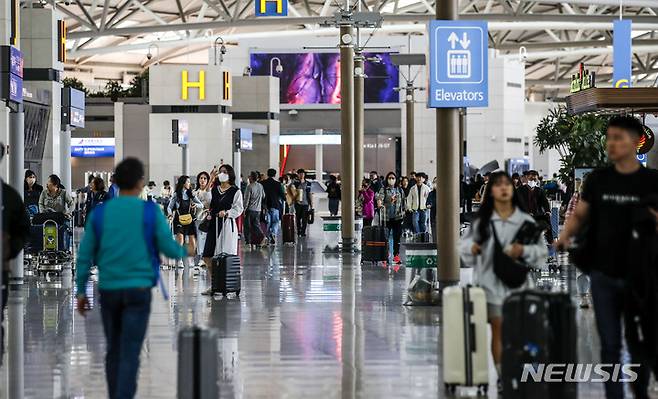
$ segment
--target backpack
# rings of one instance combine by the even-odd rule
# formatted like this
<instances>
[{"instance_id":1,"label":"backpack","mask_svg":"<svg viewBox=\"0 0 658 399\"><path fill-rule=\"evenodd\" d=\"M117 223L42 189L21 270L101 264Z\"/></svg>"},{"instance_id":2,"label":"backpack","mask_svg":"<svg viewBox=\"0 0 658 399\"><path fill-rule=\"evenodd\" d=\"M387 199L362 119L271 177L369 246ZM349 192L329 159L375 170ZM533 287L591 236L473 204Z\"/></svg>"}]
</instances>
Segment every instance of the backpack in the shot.
<instances>
[{"instance_id":1,"label":"backpack","mask_svg":"<svg viewBox=\"0 0 658 399\"><path fill-rule=\"evenodd\" d=\"M144 201L144 238L147 247L147 251L151 254L151 259L153 271L153 286L159 285L165 299L168 300L168 294L160 275L160 265L159 252L155 240L155 227L157 212L157 204L150 201ZM93 230L95 234L97 243L96 248L96 252L98 252L102 235L104 219L104 209L105 205L102 203L94 208L92 220Z\"/></svg>"}]
</instances>

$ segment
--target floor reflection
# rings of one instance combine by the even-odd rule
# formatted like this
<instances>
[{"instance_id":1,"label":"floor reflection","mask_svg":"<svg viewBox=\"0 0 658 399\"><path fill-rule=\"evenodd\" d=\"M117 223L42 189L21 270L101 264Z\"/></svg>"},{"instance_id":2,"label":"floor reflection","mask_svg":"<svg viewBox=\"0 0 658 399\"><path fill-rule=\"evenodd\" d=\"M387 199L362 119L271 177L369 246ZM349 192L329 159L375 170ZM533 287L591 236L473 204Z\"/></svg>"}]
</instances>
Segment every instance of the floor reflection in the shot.
<instances>
[{"instance_id":1,"label":"floor reflection","mask_svg":"<svg viewBox=\"0 0 658 399\"><path fill-rule=\"evenodd\" d=\"M218 378L222 398L429 398L444 397L439 371L440 309L436 307L404 307L405 288L412 274L403 268L360 265L358 255L324 254L320 228L315 225L309 238L293 247L279 247L243 252L243 288L241 296L212 300L198 294L206 288L205 274L189 270L167 270L162 273L172 298L167 303L158 293L154 293L150 324L142 355L138 398L174 398L176 391L177 332L180 327L196 323L216 329L219 334L220 365ZM20 324L24 316L24 334L8 335L10 346L3 378L9 377L9 398L17 398L22 376L26 398L101 398L106 396L103 365L105 345L99 311L95 308L85 319L75 313L70 272L49 281L29 276L23 289L13 294L9 306L9 324ZM591 311L579 311L579 347L581 359L596 359L598 345ZM581 388L581 397L597 397L602 391L598 385ZM95 283L89 283L91 301L97 293Z\"/></svg>"}]
</instances>

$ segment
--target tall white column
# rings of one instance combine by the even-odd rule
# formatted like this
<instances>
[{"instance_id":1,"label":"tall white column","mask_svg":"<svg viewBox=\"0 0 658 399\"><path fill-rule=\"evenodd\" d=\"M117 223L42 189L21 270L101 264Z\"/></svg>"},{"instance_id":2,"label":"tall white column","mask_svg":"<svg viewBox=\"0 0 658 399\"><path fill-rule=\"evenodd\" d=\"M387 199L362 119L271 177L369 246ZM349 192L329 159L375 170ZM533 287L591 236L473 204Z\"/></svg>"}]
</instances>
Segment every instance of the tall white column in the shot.
<instances>
[{"instance_id":1,"label":"tall white column","mask_svg":"<svg viewBox=\"0 0 658 399\"><path fill-rule=\"evenodd\" d=\"M315 160L316 180L323 181L322 177L323 169L323 145L318 143L315 147ZM322 129L316 129L315 134L320 136L324 134Z\"/></svg>"},{"instance_id":2,"label":"tall white column","mask_svg":"<svg viewBox=\"0 0 658 399\"><path fill-rule=\"evenodd\" d=\"M62 130L60 138L60 146L59 150L60 154L60 171L61 175L60 177L63 185L65 186L69 193L71 193L75 190L72 186L71 171L71 154L70 150L71 138L71 129L69 125L66 125L64 129Z\"/></svg>"},{"instance_id":3,"label":"tall white column","mask_svg":"<svg viewBox=\"0 0 658 399\"><path fill-rule=\"evenodd\" d=\"M19 105L17 112L11 112L9 119L9 141L10 151L9 158L10 166L9 168L10 184L23 198L24 164L24 115L22 105ZM24 275L23 266L23 250L10 262L10 268L11 274L9 284L22 284Z\"/></svg>"}]
</instances>

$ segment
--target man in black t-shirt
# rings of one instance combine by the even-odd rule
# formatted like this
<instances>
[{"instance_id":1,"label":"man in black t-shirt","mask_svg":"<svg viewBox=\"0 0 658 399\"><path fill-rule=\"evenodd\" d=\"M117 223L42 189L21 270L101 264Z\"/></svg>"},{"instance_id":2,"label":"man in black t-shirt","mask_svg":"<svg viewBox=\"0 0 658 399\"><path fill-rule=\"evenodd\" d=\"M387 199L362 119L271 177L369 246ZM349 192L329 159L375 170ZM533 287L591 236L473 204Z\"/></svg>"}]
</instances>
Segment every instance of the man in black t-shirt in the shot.
<instances>
[{"instance_id":1,"label":"man in black t-shirt","mask_svg":"<svg viewBox=\"0 0 658 399\"><path fill-rule=\"evenodd\" d=\"M591 290L597 326L601 344L601 363L615 365L620 363L620 354L622 347L622 317L624 313L625 297L628 290L628 272L638 266L629 262L633 215L651 195L658 195L658 171L643 168L636 158L636 149L643 132L643 125L636 119L627 115L611 118L608 126L606 147L611 166L594 171L585 180L581 199L572 216L568 220L557 244L558 249L567 248L570 239L587 223L590 229L593 253L593 262L591 276ZM650 367L652 361L633 337L637 332L627 330L625 335L632 358L632 363L640 364L637 380L631 384L636 398L647 398ZM611 381L605 383L606 399L620 399L624 397L622 383ZM653 216L658 224L658 212L652 211ZM605 367L612 374L613 367ZM650 287L655 291L658 287Z\"/></svg>"}]
</instances>

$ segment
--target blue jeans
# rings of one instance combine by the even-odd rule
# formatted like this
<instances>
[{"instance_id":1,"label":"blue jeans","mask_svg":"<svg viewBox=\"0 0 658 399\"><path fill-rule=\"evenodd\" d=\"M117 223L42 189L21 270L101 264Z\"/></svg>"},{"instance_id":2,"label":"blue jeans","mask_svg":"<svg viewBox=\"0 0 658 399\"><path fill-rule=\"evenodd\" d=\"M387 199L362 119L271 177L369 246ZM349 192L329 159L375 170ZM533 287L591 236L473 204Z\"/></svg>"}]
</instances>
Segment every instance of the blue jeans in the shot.
<instances>
[{"instance_id":1,"label":"blue jeans","mask_svg":"<svg viewBox=\"0 0 658 399\"><path fill-rule=\"evenodd\" d=\"M412 213L412 217L413 231L415 234L427 232L426 221L426 210L417 210Z\"/></svg>"},{"instance_id":2,"label":"blue jeans","mask_svg":"<svg viewBox=\"0 0 658 399\"><path fill-rule=\"evenodd\" d=\"M268 234L272 238L278 235L280 219L280 214L279 209L275 208L269 208L268 212L269 212Z\"/></svg>"},{"instance_id":3,"label":"blue jeans","mask_svg":"<svg viewBox=\"0 0 658 399\"><path fill-rule=\"evenodd\" d=\"M136 395L139 364L139 357L149 321L151 298L151 288L144 288L109 290L100 290L101 315L107 343L106 364L106 377L110 399L131 399Z\"/></svg>"},{"instance_id":4,"label":"blue jeans","mask_svg":"<svg viewBox=\"0 0 658 399\"><path fill-rule=\"evenodd\" d=\"M621 362L622 338L622 318L624 310L625 280L611 277L593 270L590 277L591 283L591 293L598 333L600 338L601 352L601 364L617 364ZM648 398L647 393L649 378L648 368L641 351L635 351L629 344L629 351L631 355L632 363L638 363L642 365L639 371L634 369L638 374L637 381L631 384L636 398ZM606 399L624 399L623 383L610 381L605 383ZM612 366L606 370L612 374ZM627 344L629 332L627 331ZM621 376L622 379L628 376Z\"/></svg>"}]
</instances>

